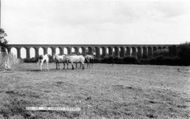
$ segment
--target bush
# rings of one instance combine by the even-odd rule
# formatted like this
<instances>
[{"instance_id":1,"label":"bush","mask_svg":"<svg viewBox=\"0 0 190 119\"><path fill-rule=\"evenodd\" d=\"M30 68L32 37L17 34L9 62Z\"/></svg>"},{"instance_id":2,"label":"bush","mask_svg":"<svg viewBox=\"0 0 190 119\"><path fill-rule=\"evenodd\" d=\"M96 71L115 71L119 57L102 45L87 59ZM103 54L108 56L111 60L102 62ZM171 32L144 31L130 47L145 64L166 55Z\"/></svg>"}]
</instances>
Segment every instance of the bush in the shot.
<instances>
[{"instance_id":1,"label":"bush","mask_svg":"<svg viewBox=\"0 0 190 119\"><path fill-rule=\"evenodd\" d=\"M26 63L36 63L38 59L36 58L25 58L23 61Z\"/></svg>"},{"instance_id":2,"label":"bush","mask_svg":"<svg viewBox=\"0 0 190 119\"><path fill-rule=\"evenodd\" d=\"M95 58L94 61L94 63L101 63L102 62L101 59Z\"/></svg>"},{"instance_id":3,"label":"bush","mask_svg":"<svg viewBox=\"0 0 190 119\"><path fill-rule=\"evenodd\" d=\"M172 56L176 56L177 54L177 46L175 45L173 45L169 47L169 54L168 55Z\"/></svg>"},{"instance_id":4,"label":"bush","mask_svg":"<svg viewBox=\"0 0 190 119\"><path fill-rule=\"evenodd\" d=\"M123 60L124 63L127 64L139 64L139 61L134 57L124 57Z\"/></svg>"},{"instance_id":5,"label":"bush","mask_svg":"<svg viewBox=\"0 0 190 119\"><path fill-rule=\"evenodd\" d=\"M138 62L136 58L134 57L126 57L122 58L118 57L114 57L110 56L111 57L106 57L101 60L101 64L102 63L114 64L112 63L116 64L137 64Z\"/></svg>"},{"instance_id":6,"label":"bush","mask_svg":"<svg viewBox=\"0 0 190 119\"><path fill-rule=\"evenodd\" d=\"M123 63L123 58L115 57L113 59L113 63L119 64L123 64L124 62Z\"/></svg>"},{"instance_id":7,"label":"bush","mask_svg":"<svg viewBox=\"0 0 190 119\"><path fill-rule=\"evenodd\" d=\"M176 57L162 56L156 56L158 57L154 57L148 60L150 61L147 61L151 64L162 65L180 65L180 58L175 56Z\"/></svg>"},{"instance_id":8,"label":"bush","mask_svg":"<svg viewBox=\"0 0 190 119\"><path fill-rule=\"evenodd\" d=\"M190 43L185 43L183 44L182 44L178 46L171 46L169 47L169 51L163 49L161 50L155 51L153 57L149 58L144 58L140 60L140 63L143 64L147 64L164 65L190 65Z\"/></svg>"},{"instance_id":9,"label":"bush","mask_svg":"<svg viewBox=\"0 0 190 119\"><path fill-rule=\"evenodd\" d=\"M182 65L190 65L190 43L186 43L179 45L177 48L177 56L180 58Z\"/></svg>"},{"instance_id":10,"label":"bush","mask_svg":"<svg viewBox=\"0 0 190 119\"><path fill-rule=\"evenodd\" d=\"M101 60L101 63L106 63L110 64L114 63L114 57L110 56L111 57L106 57Z\"/></svg>"},{"instance_id":11,"label":"bush","mask_svg":"<svg viewBox=\"0 0 190 119\"><path fill-rule=\"evenodd\" d=\"M169 54L170 54L168 49L161 49L153 52L153 56L169 56Z\"/></svg>"}]
</instances>

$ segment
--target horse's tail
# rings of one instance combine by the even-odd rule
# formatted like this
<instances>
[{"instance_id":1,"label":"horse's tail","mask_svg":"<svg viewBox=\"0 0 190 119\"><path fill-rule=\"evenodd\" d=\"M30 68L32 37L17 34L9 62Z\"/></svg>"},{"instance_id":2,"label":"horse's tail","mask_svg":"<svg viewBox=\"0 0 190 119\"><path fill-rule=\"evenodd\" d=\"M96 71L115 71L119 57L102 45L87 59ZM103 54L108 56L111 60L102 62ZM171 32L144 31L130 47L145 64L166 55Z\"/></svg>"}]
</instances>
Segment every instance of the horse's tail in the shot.
<instances>
[{"instance_id":1,"label":"horse's tail","mask_svg":"<svg viewBox=\"0 0 190 119\"><path fill-rule=\"evenodd\" d=\"M86 58L83 56L82 55L81 60L82 69L85 69L84 62L85 64L85 59L87 62L87 58Z\"/></svg>"}]
</instances>

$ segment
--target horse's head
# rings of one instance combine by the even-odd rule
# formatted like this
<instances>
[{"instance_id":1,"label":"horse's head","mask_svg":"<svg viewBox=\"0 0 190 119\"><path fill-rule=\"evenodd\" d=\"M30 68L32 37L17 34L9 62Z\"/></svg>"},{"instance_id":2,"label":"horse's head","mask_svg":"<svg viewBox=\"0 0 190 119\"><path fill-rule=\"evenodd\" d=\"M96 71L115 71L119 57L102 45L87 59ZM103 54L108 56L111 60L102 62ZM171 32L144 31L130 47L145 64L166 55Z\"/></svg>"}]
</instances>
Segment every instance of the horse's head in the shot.
<instances>
[{"instance_id":1,"label":"horse's head","mask_svg":"<svg viewBox=\"0 0 190 119\"><path fill-rule=\"evenodd\" d=\"M47 54L48 57L50 62L54 60L52 55L51 54Z\"/></svg>"},{"instance_id":2,"label":"horse's head","mask_svg":"<svg viewBox=\"0 0 190 119\"><path fill-rule=\"evenodd\" d=\"M53 60L56 60L57 56L57 54L54 54L52 57Z\"/></svg>"},{"instance_id":3,"label":"horse's head","mask_svg":"<svg viewBox=\"0 0 190 119\"><path fill-rule=\"evenodd\" d=\"M94 58L96 56L96 52L93 52L92 55Z\"/></svg>"}]
</instances>

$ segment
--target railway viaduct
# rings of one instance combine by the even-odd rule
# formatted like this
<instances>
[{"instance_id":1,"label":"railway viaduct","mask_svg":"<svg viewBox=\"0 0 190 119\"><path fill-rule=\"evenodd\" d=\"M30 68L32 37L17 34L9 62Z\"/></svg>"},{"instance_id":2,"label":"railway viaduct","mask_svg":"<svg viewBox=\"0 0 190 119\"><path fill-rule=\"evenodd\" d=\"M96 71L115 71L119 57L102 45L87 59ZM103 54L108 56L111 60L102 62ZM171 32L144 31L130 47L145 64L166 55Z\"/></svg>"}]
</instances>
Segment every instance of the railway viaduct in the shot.
<instances>
[{"instance_id":1,"label":"railway viaduct","mask_svg":"<svg viewBox=\"0 0 190 119\"><path fill-rule=\"evenodd\" d=\"M12 51L12 50L16 51L17 58L21 58L21 60L24 57L21 57L23 52L25 55L26 56L24 58L28 58L37 57L40 55L40 51L44 54L48 53L52 55L55 54L81 54L85 55L86 54L90 54L94 53L97 59L98 58L102 58L110 56L118 57L133 56L138 58L140 57L147 56L151 56L153 55L155 51L162 50L170 50L170 46L177 46L175 45L158 45L160 44L150 45L143 44L139 45L121 44L102 44L104 45L96 44L9 44L9 49L7 50ZM32 56L31 57L31 53L32 51L34 55Z\"/></svg>"}]
</instances>

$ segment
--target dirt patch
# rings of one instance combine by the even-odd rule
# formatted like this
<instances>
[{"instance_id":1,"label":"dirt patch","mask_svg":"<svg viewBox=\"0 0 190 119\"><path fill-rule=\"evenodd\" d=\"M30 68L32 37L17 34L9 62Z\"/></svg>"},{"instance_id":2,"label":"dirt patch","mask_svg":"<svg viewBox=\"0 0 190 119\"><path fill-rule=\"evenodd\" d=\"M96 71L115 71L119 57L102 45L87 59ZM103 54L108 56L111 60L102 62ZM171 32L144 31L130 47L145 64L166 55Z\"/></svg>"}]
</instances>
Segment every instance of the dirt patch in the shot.
<instances>
[{"instance_id":1,"label":"dirt patch","mask_svg":"<svg viewBox=\"0 0 190 119\"><path fill-rule=\"evenodd\" d=\"M40 98L40 95L32 91L27 90L23 91L25 90L18 90L20 91L14 90L8 90L10 91L5 91L5 93L11 96L18 96L25 97L36 98Z\"/></svg>"},{"instance_id":2,"label":"dirt patch","mask_svg":"<svg viewBox=\"0 0 190 119\"><path fill-rule=\"evenodd\" d=\"M31 105L31 103L29 101L23 100L19 98L14 97L10 96L12 97L7 98L5 103L1 106L0 113L2 115L4 116L2 117L9 118L13 116L18 117L16 116L21 116L23 118L29 118L31 116L29 112L26 109L27 106Z\"/></svg>"},{"instance_id":3,"label":"dirt patch","mask_svg":"<svg viewBox=\"0 0 190 119\"><path fill-rule=\"evenodd\" d=\"M133 91L142 91L142 88L131 86L117 85L112 85L113 91L120 91L124 90Z\"/></svg>"}]
</instances>

